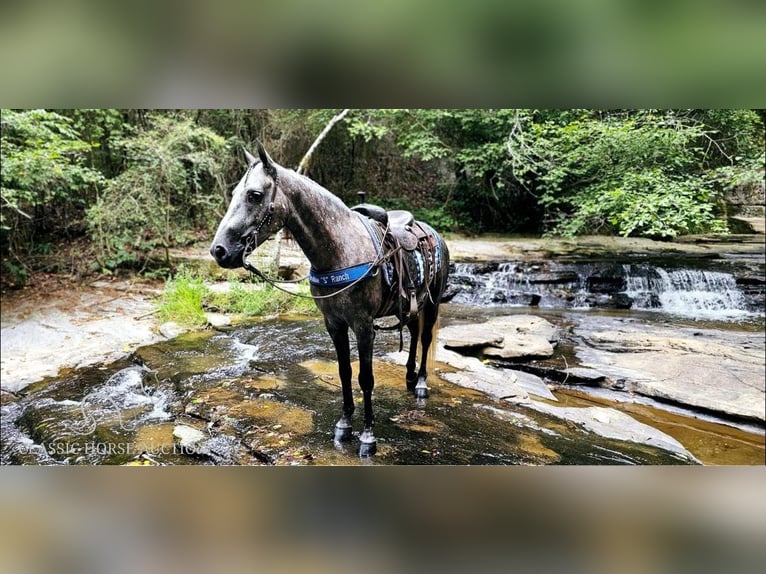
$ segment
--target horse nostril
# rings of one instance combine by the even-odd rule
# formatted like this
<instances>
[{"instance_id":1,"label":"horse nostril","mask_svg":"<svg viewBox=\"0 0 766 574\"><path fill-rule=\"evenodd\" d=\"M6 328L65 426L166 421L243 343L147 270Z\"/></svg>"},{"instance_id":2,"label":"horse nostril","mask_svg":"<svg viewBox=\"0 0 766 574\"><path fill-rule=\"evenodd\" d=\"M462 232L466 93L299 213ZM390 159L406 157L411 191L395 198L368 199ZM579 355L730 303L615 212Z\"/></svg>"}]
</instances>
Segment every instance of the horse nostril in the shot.
<instances>
[{"instance_id":1,"label":"horse nostril","mask_svg":"<svg viewBox=\"0 0 766 574\"><path fill-rule=\"evenodd\" d=\"M215 258L215 259L219 261L225 258L228 253L226 248L223 245L219 244L211 249L211 253Z\"/></svg>"}]
</instances>

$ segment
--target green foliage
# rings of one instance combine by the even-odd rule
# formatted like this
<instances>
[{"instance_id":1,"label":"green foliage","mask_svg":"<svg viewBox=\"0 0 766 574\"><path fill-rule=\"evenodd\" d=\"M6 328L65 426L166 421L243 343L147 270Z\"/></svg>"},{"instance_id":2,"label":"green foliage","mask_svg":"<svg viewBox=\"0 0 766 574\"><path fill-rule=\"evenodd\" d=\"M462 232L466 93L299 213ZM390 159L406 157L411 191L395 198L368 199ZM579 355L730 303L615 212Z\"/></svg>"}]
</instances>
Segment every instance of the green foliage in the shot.
<instances>
[{"instance_id":1,"label":"green foliage","mask_svg":"<svg viewBox=\"0 0 766 574\"><path fill-rule=\"evenodd\" d=\"M202 305L203 299L209 296L209 291L204 281L185 270L181 270L176 276L167 281L158 307L158 316L163 321L174 321L186 325L198 327L207 324Z\"/></svg>"},{"instance_id":2,"label":"green foliage","mask_svg":"<svg viewBox=\"0 0 766 574\"><path fill-rule=\"evenodd\" d=\"M88 213L90 234L97 248L100 265L105 268L144 263L155 249L162 248L166 251L172 246L182 244L190 238L187 234L195 224L212 220L222 199L216 188L224 187L221 178L221 161L226 142L223 138L206 128L198 127L189 117L154 115L148 118L148 127L115 140L113 144L124 156L127 168L109 182Z\"/></svg>"},{"instance_id":3,"label":"green foliage","mask_svg":"<svg viewBox=\"0 0 766 574\"><path fill-rule=\"evenodd\" d=\"M85 158L92 145L80 139L80 135L73 127L70 119L61 115L43 110L16 111L4 109L2 113L1 164L1 179L2 209L0 213L0 226L6 231L11 229L11 218L19 215L30 218L30 212L36 208L57 201L78 201L76 191L103 183L104 179L100 173L84 165Z\"/></svg>"},{"instance_id":4,"label":"green foliage","mask_svg":"<svg viewBox=\"0 0 766 574\"><path fill-rule=\"evenodd\" d=\"M42 110L15 111L2 109L1 178L2 210L0 214L0 227L5 231L9 231L18 215L31 220L35 210L57 202L80 202L77 191L103 183L103 178L99 172L84 165L86 154L92 145L81 140L70 119L55 113Z\"/></svg>"},{"instance_id":5,"label":"green foliage","mask_svg":"<svg viewBox=\"0 0 766 574\"><path fill-rule=\"evenodd\" d=\"M710 231L725 232L725 224L716 214L716 196L701 170L704 152L700 144L706 133L702 125L674 112L639 111L602 114L584 111L576 114L569 112L543 119L527 115L523 135L517 134L509 141L509 150L514 162L514 171L524 184L534 188L547 212L550 232L568 236L585 233L613 233L668 238L681 234Z\"/></svg>"},{"instance_id":6,"label":"green foliage","mask_svg":"<svg viewBox=\"0 0 766 574\"><path fill-rule=\"evenodd\" d=\"M207 305L223 312L239 314L250 316L258 316L274 314L299 314L308 315L317 313L317 308L312 300L293 296L283 292L269 285L260 286L248 289L245 285L234 282L229 292L212 294L205 300ZM307 286L301 286L297 292L303 295L309 295L309 290Z\"/></svg>"},{"instance_id":7,"label":"green foliage","mask_svg":"<svg viewBox=\"0 0 766 574\"><path fill-rule=\"evenodd\" d=\"M395 141L404 158L417 158L423 162L430 162L435 170L442 173L442 182L432 195L432 201L424 209L430 212L449 229L458 226L480 230L499 227L508 229L526 218L518 214L533 211L526 208L531 198L518 184L511 171L511 159L507 153L506 141L516 120L517 110L489 109L401 109L397 110L368 110L363 117L356 116L350 127L351 135L361 135L365 138L389 136ZM444 180L443 173L450 173L451 177Z\"/></svg>"},{"instance_id":8,"label":"green foliage","mask_svg":"<svg viewBox=\"0 0 766 574\"><path fill-rule=\"evenodd\" d=\"M35 236L38 229L45 229L58 224L59 233L75 227L90 195L105 180L100 172L86 166L88 154L94 145L83 140L69 118L53 112L42 110L17 111L4 109L0 113L0 200L0 234L2 238L3 267L8 273L13 283L23 285L29 277L28 256L35 252Z\"/></svg>"},{"instance_id":9,"label":"green foliage","mask_svg":"<svg viewBox=\"0 0 766 574\"><path fill-rule=\"evenodd\" d=\"M385 136L395 140L403 155L450 167L455 175L451 183L436 191L433 202L427 208L441 210L453 223L476 230L493 229L512 231L518 227L528 229L534 223L551 234L614 233L668 238L685 233L726 230L719 208L722 204L720 183L727 179L743 182L756 172L745 167L763 148L763 119L753 110L468 110L435 109L431 110L369 110L351 123L350 133L367 139ZM719 169L712 181L710 169Z\"/></svg>"},{"instance_id":10,"label":"green foliage","mask_svg":"<svg viewBox=\"0 0 766 574\"><path fill-rule=\"evenodd\" d=\"M368 193L368 201L409 210L441 231L457 230L565 234L601 233L670 238L680 234L725 230L726 197L744 197L764 180L764 112L760 110L663 110L369 109L351 111L315 151L308 174L351 205L360 189ZM95 250L93 270L110 272L121 265L157 273L158 255L165 254L163 273L168 273L169 249L212 234L224 208L224 190L231 189L243 171L239 145L251 146L259 138L282 165L293 168L338 109L275 110L147 110L84 109L78 110L1 110L0 234L4 275L19 285L35 270L62 268L56 259L79 260L61 247ZM89 254L80 258L86 266L94 257Z\"/></svg>"},{"instance_id":11,"label":"green foliage","mask_svg":"<svg viewBox=\"0 0 766 574\"><path fill-rule=\"evenodd\" d=\"M759 154L753 157L742 159L732 165L726 165L710 171L707 175L711 185L718 187L725 193L733 192L741 188L749 188L763 183L765 170L766 157L763 150Z\"/></svg>"},{"instance_id":12,"label":"green foliage","mask_svg":"<svg viewBox=\"0 0 766 574\"><path fill-rule=\"evenodd\" d=\"M233 282L228 292L214 292L210 290L206 281L197 274L186 269L181 269L175 276L167 280L158 307L158 316L163 321L173 321L193 327L200 327L206 325L205 309L211 309L220 312L255 317L274 314L293 314L310 315L317 314L318 310L312 300L293 296L276 289L269 285L256 285ZM309 295L308 286L301 286L297 292L304 295Z\"/></svg>"},{"instance_id":13,"label":"green foliage","mask_svg":"<svg viewBox=\"0 0 766 574\"><path fill-rule=\"evenodd\" d=\"M655 238L671 238L677 235L705 232L726 232L726 224L712 214L714 206L710 199L712 193L707 189L700 189L698 178L674 179L657 169L636 173L627 173L621 180L619 188L608 188L603 185L593 185L588 187L587 191L573 198L574 215L560 222L557 227L557 232L567 236L608 231L624 236L641 236Z\"/></svg>"}]
</instances>

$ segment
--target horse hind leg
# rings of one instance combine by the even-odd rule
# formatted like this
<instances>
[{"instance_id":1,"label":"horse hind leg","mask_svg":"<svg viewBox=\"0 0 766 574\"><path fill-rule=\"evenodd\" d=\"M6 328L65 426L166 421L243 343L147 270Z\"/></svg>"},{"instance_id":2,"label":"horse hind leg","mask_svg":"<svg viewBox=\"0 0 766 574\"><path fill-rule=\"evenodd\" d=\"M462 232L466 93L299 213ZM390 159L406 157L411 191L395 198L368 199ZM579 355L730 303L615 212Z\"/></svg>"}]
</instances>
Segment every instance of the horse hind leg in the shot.
<instances>
[{"instance_id":1,"label":"horse hind leg","mask_svg":"<svg viewBox=\"0 0 766 574\"><path fill-rule=\"evenodd\" d=\"M433 366L432 355L429 355L430 348L433 340L435 329L438 323L438 305L427 303L422 313L422 326L420 336L420 341L422 350L421 363L417 378L417 382L415 388L415 395L417 399L424 399L428 397L429 391L426 381L428 374L429 366Z\"/></svg>"},{"instance_id":2,"label":"horse hind leg","mask_svg":"<svg viewBox=\"0 0 766 574\"><path fill-rule=\"evenodd\" d=\"M423 320L423 313L419 313L419 322L412 321L408 326L410 334L410 344L408 358L406 365L406 388L414 393L418 379L418 375L416 369L417 364L416 359L418 343Z\"/></svg>"}]
</instances>

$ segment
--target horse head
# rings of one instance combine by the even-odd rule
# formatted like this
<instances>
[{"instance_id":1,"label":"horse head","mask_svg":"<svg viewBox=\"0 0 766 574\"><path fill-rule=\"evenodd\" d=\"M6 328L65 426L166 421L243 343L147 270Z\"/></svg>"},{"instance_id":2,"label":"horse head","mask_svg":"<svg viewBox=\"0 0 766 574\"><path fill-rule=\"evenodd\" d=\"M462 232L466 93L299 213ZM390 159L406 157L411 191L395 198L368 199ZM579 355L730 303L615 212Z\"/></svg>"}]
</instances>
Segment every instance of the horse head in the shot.
<instances>
[{"instance_id":1,"label":"horse head","mask_svg":"<svg viewBox=\"0 0 766 574\"><path fill-rule=\"evenodd\" d=\"M226 213L220 223L210 249L210 253L222 268L237 268L245 265L245 258L262 243L283 226L287 210L287 202L283 193L279 190L277 174L277 165L258 141L258 159L244 149L248 166L245 174L232 192L232 197Z\"/></svg>"}]
</instances>

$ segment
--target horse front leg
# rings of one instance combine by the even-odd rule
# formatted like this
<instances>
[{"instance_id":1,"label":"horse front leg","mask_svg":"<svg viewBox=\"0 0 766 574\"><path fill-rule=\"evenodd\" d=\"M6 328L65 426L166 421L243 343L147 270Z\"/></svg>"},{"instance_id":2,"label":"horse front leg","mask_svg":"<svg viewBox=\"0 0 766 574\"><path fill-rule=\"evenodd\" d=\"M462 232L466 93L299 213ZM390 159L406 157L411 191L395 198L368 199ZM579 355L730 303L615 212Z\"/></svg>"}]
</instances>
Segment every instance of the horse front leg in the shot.
<instances>
[{"instance_id":1,"label":"horse front leg","mask_svg":"<svg viewBox=\"0 0 766 574\"><path fill-rule=\"evenodd\" d=\"M374 387L374 379L372 362L373 356L373 346L375 334L371 320L368 324L355 330L360 360L359 384L362 390L364 406L364 428L360 438L360 447L359 456L365 458L374 455L376 451L376 440L373 433L374 419L372 404L372 394Z\"/></svg>"},{"instance_id":2,"label":"horse front leg","mask_svg":"<svg viewBox=\"0 0 766 574\"><path fill-rule=\"evenodd\" d=\"M326 327L335 347L342 389L343 404L341 417L335 425L334 440L337 442L350 440L352 435L352 416L355 410L352 393L352 370L350 360L350 350L348 330L348 326L334 324L326 320Z\"/></svg>"}]
</instances>

